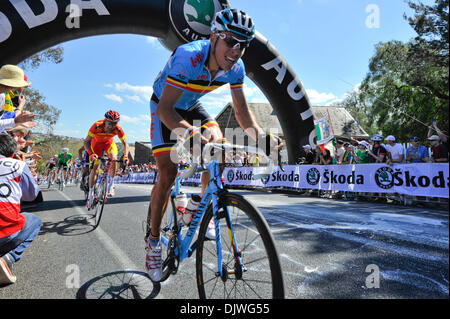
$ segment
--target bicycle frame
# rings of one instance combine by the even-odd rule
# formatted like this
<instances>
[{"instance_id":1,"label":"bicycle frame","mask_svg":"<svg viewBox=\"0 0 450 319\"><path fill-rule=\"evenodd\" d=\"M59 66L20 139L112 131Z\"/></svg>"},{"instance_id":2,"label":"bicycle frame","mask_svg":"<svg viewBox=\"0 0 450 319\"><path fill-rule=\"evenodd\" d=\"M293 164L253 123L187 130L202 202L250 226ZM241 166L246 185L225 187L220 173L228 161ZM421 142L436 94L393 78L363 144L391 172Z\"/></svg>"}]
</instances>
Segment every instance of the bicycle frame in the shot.
<instances>
[{"instance_id":1,"label":"bicycle frame","mask_svg":"<svg viewBox=\"0 0 450 319\"><path fill-rule=\"evenodd\" d=\"M213 216L215 224L217 257L218 261L218 272L222 277L223 273L222 264L222 246L220 228L220 221L217 217L217 213L219 210L219 203L220 193L224 191L222 182L220 177L219 164L214 160L205 166L209 172L211 177L209 183L200 203L199 207L192 220L184 238L182 228L177 225L176 220L174 223L178 229L178 246L175 253L181 263L186 258L190 257L195 250L197 245L197 240L191 245L193 239L212 198ZM232 225L230 216L227 208L225 206L226 212L226 217L228 229L236 260L243 267L241 258L238 254L239 250ZM180 174L178 174L170 196L172 200L172 206L175 211L176 208L173 204L173 200L180 191ZM162 243L167 247L169 244L169 239L164 236L161 236ZM171 218L173 218L175 213L173 213Z\"/></svg>"},{"instance_id":2,"label":"bicycle frame","mask_svg":"<svg viewBox=\"0 0 450 319\"><path fill-rule=\"evenodd\" d=\"M109 176L109 172L111 164L112 163L108 163L108 161L111 162L114 160L104 158L100 158L99 161L99 163L96 182L97 187L100 187L103 183L108 181Z\"/></svg>"}]
</instances>

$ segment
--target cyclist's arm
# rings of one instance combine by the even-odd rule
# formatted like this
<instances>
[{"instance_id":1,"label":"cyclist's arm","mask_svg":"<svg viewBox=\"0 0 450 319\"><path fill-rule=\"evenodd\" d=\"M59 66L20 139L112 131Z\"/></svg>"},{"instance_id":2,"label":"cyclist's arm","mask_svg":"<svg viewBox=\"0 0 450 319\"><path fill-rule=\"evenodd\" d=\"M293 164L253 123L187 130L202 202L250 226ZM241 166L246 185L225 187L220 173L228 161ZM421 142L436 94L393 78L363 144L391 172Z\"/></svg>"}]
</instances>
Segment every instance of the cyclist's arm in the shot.
<instances>
[{"instance_id":1,"label":"cyclist's arm","mask_svg":"<svg viewBox=\"0 0 450 319\"><path fill-rule=\"evenodd\" d=\"M181 97L184 92L184 90L171 86L166 84L163 91L161 98L158 104L157 111L157 115L160 120L172 131L176 130L175 132L179 135L183 135L185 130L192 126L185 120L175 111L174 107L177 102Z\"/></svg>"},{"instance_id":2,"label":"cyclist's arm","mask_svg":"<svg viewBox=\"0 0 450 319\"><path fill-rule=\"evenodd\" d=\"M89 135L85 138L84 143L84 149L88 152L90 152L90 147L92 139L93 138Z\"/></svg>"},{"instance_id":3,"label":"cyclist's arm","mask_svg":"<svg viewBox=\"0 0 450 319\"><path fill-rule=\"evenodd\" d=\"M253 114L249 108L244 94L243 90L232 90L231 93L234 107L235 115L237 121L244 131L248 134L256 141L258 136L265 133L263 129L258 125Z\"/></svg>"},{"instance_id":4,"label":"cyclist's arm","mask_svg":"<svg viewBox=\"0 0 450 319\"><path fill-rule=\"evenodd\" d=\"M128 158L128 155L130 150L129 145L126 140L125 138L122 140L121 141L124 147L124 156Z\"/></svg>"},{"instance_id":5,"label":"cyclist's arm","mask_svg":"<svg viewBox=\"0 0 450 319\"><path fill-rule=\"evenodd\" d=\"M83 151L85 150L84 143L82 147L80 147L80 149L78 151L78 157L81 161L83 158Z\"/></svg>"}]
</instances>

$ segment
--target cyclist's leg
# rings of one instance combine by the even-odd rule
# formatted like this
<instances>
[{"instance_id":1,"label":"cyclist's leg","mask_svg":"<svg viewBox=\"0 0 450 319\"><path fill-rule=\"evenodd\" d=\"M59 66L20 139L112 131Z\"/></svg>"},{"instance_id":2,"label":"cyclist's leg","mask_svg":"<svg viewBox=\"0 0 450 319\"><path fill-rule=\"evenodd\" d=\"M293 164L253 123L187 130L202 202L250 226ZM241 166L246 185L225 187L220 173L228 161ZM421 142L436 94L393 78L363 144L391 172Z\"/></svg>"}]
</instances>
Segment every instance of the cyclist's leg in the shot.
<instances>
[{"instance_id":1,"label":"cyclist's leg","mask_svg":"<svg viewBox=\"0 0 450 319\"><path fill-rule=\"evenodd\" d=\"M170 154L167 153L156 157L156 164L158 168L158 179L151 192L151 198L147 220L149 222L151 222L151 235L154 237L159 237L161 222L165 209L167 206L169 196L177 174L177 164L172 162Z\"/></svg>"},{"instance_id":2,"label":"cyclist's leg","mask_svg":"<svg viewBox=\"0 0 450 319\"><path fill-rule=\"evenodd\" d=\"M110 179L110 181L108 185L108 193L111 197L115 195L114 182L114 178L116 174L117 169L117 165L118 163L114 161L110 163L109 173ZM114 141L113 140L109 147L105 146L108 147L106 152L109 158L113 160L117 160L118 154L118 150L116 145Z\"/></svg>"},{"instance_id":3,"label":"cyclist's leg","mask_svg":"<svg viewBox=\"0 0 450 319\"><path fill-rule=\"evenodd\" d=\"M211 115L205 110L200 103L196 108L187 112L179 111L180 115L184 118L191 124L197 126L201 126L201 133L212 142L218 142L222 141L223 137L219 124L215 121ZM207 171L202 174L201 180L202 186L201 196L203 196L209 182L210 176L209 172Z\"/></svg>"},{"instance_id":4,"label":"cyclist's leg","mask_svg":"<svg viewBox=\"0 0 450 319\"><path fill-rule=\"evenodd\" d=\"M157 104L152 100L150 104L152 125L151 126L151 140L153 156L154 156L158 170L158 179L152 189L150 202L147 219L148 224L151 226L151 233L154 238L160 235L160 227L163 214L167 205L168 199L177 174L177 163L172 161L173 157L177 158L176 149L173 145L177 142L171 139L171 132L160 120L157 116L156 113ZM148 237L149 233L146 234Z\"/></svg>"},{"instance_id":5,"label":"cyclist's leg","mask_svg":"<svg viewBox=\"0 0 450 319\"><path fill-rule=\"evenodd\" d=\"M66 162L64 165L63 163L63 181L65 182L67 179L69 168Z\"/></svg>"},{"instance_id":6,"label":"cyclist's leg","mask_svg":"<svg viewBox=\"0 0 450 319\"><path fill-rule=\"evenodd\" d=\"M116 144L113 140L111 144L108 148L106 152L107 153L109 158L115 160L117 160L118 156L118 149ZM117 162L112 162L110 168L109 175L113 178L115 177L117 169Z\"/></svg>"},{"instance_id":7,"label":"cyclist's leg","mask_svg":"<svg viewBox=\"0 0 450 319\"><path fill-rule=\"evenodd\" d=\"M217 127L216 125L208 127L208 128L211 132L213 137L210 141L211 142L218 142L222 141L223 137L222 133L217 123ZM201 192L201 196L203 196L204 192L205 192L208 185L210 179L210 175L209 171L206 171L202 173L201 180L202 185ZM220 173L222 173L224 168L224 165L220 165Z\"/></svg>"},{"instance_id":8,"label":"cyclist's leg","mask_svg":"<svg viewBox=\"0 0 450 319\"><path fill-rule=\"evenodd\" d=\"M57 166L56 175L55 173L53 177L53 181L54 183L56 179L59 175L59 171L60 173L61 165L59 161L56 166Z\"/></svg>"},{"instance_id":9,"label":"cyclist's leg","mask_svg":"<svg viewBox=\"0 0 450 319\"><path fill-rule=\"evenodd\" d=\"M91 150L89 158L90 165L92 162L94 154L99 158L102 156L105 149L104 147L104 143L97 143L93 141L91 143ZM94 186L96 181L96 177L98 173L99 162L98 158L94 163L89 178L89 189L93 189Z\"/></svg>"},{"instance_id":10,"label":"cyclist's leg","mask_svg":"<svg viewBox=\"0 0 450 319\"><path fill-rule=\"evenodd\" d=\"M89 175L89 154L85 151L84 153L83 151L82 169L82 184L84 183L85 177ZM90 186L88 185L83 185L87 188Z\"/></svg>"},{"instance_id":11,"label":"cyclist's leg","mask_svg":"<svg viewBox=\"0 0 450 319\"><path fill-rule=\"evenodd\" d=\"M96 181L96 177L99 165L99 161L97 160L96 160L93 166L89 176L89 189L93 189L94 186Z\"/></svg>"}]
</instances>

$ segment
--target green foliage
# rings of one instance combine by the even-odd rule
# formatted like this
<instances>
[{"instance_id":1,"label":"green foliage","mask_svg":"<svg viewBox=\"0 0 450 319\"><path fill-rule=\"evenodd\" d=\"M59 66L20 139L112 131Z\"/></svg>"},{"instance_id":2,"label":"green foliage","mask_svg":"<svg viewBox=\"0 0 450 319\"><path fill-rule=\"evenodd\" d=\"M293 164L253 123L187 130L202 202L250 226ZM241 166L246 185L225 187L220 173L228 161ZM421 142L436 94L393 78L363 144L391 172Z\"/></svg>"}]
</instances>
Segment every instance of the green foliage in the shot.
<instances>
[{"instance_id":1,"label":"green foliage","mask_svg":"<svg viewBox=\"0 0 450 319\"><path fill-rule=\"evenodd\" d=\"M432 119L437 118L438 127L444 128L449 126L449 66L448 10L449 0L436 0L434 6L427 6L409 1L409 6L416 11L414 17L405 17L417 33L417 37L406 43L394 40L386 43L380 43L375 46L376 52L369 62L369 70L358 91L351 92L344 101L344 105L366 131L372 133L379 132L384 135L393 134L401 141L406 141L413 135L425 137Z\"/></svg>"},{"instance_id":2,"label":"green foliage","mask_svg":"<svg viewBox=\"0 0 450 319\"><path fill-rule=\"evenodd\" d=\"M37 171L42 172L44 171L45 166L50 158L54 155L60 153L64 147L69 148L69 152L73 154L74 158L78 157L78 151L83 145L83 139L74 138L62 136L58 136L50 134L31 133L31 138L35 143L33 150L39 151L43 159L37 163Z\"/></svg>"},{"instance_id":3,"label":"green foliage","mask_svg":"<svg viewBox=\"0 0 450 319\"><path fill-rule=\"evenodd\" d=\"M61 111L55 107L47 104L45 101L45 97L36 89L31 87L26 89L25 89L23 93L26 98L25 110L35 113L37 117L35 121L39 125L33 130L48 134L52 134L54 126L58 121ZM19 64L20 67L26 71L30 69L34 70L40 67L41 63L54 63L59 65L63 60L64 47L58 46L40 52L30 57Z\"/></svg>"},{"instance_id":4,"label":"green foliage","mask_svg":"<svg viewBox=\"0 0 450 319\"><path fill-rule=\"evenodd\" d=\"M59 118L61 110L49 105L45 101L45 97L41 95L39 91L32 88L26 88L23 93L26 98L27 102L25 106L25 110L33 113L37 115L35 122L39 125L33 130L48 134L52 134L53 129Z\"/></svg>"},{"instance_id":5,"label":"green foliage","mask_svg":"<svg viewBox=\"0 0 450 319\"><path fill-rule=\"evenodd\" d=\"M63 61L64 47L58 46L40 52L30 57L19 64L20 67L25 70L32 69L36 69L43 63L53 63L58 64Z\"/></svg>"}]
</instances>

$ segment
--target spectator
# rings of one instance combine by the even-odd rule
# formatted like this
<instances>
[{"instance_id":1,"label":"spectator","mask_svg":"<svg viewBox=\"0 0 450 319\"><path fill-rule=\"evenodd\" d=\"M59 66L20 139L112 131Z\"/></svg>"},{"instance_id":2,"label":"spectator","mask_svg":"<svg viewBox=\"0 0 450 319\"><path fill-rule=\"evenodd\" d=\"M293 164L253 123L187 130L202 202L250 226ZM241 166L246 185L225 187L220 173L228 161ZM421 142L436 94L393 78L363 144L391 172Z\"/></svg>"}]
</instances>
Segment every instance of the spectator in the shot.
<instances>
[{"instance_id":1,"label":"spectator","mask_svg":"<svg viewBox=\"0 0 450 319\"><path fill-rule=\"evenodd\" d=\"M316 149L316 151L319 155L319 160L318 164L321 165L331 165L333 162L333 158L332 158L330 150L326 148L321 149L319 145L319 149Z\"/></svg>"},{"instance_id":2,"label":"spectator","mask_svg":"<svg viewBox=\"0 0 450 319\"><path fill-rule=\"evenodd\" d=\"M358 143L358 149L355 154L355 152L352 153L352 154L357 164L365 164L370 163L370 158L368 154L369 144L369 143L365 141L362 141Z\"/></svg>"},{"instance_id":3,"label":"spectator","mask_svg":"<svg viewBox=\"0 0 450 319\"><path fill-rule=\"evenodd\" d=\"M260 166L260 161L259 154L256 153L251 159L250 162L251 166L258 167Z\"/></svg>"},{"instance_id":4,"label":"spectator","mask_svg":"<svg viewBox=\"0 0 450 319\"><path fill-rule=\"evenodd\" d=\"M7 131L14 139L17 145L17 148L14 155L14 158L24 161L26 160L25 155L25 153L21 152L21 149L25 148L27 146L27 142L24 137L28 134L28 129L25 127L18 125L20 126L15 126L14 128L7 130Z\"/></svg>"},{"instance_id":5,"label":"spectator","mask_svg":"<svg viewBox=\"0 0 450 319\"><path fill-rule=\"evenodd\" d=\"M32 121L36 116L36 115L29 112L23 111L18 115L14 118L6 119L0 119L0 133L4 132L7 129L13 128L16 125L21 125L27 128L31 128L37 125L36 123L32 122Z\"/></svg>"},{"instance_id":6,"label":"spectator","mask_svg":"<svg viewBox=\"0 0 450 319\"><path fill-rule=\"evenodd\" d=\"M381 140L382 142L382 136L375 134L371 139L373 143L373 145L372 150L369 150L368 153L371 157L371 163L386 163L387 157L387 152L386 148L382 145Z\"/></svg>"},{"instance_id":7,"label":"spectator","mask_svg":"<svg viewBox=\"0 0 450 319\"><path fill-rule=\"evenodd\" d=\"M39 189L25 163L12 158L17 148L17 144L11 136L7 134L0 134L0 182L2 186L0 189L0 284L10 284L16 282L16 276L13 275L12 266L22 258L24 252L39 233L42 223L41 219L35 215L21 212L20 201L32 201L38 196Z\"/></svg>"},{"instance_id":8,"label":"spectator","mask_svg":"<svg viewBox=\"0 0 450 319\"><path fill-rule=\"evenodd\" d=\"M340 140L337 140L337 149L335 155L335 160L336 164L342 164L342 159L344 155L345 151L345 150L343 146L344 142Z\"/></svg>"},{"instance_id":9,"label":"spectator","mask_svg":"<svg viewBox=\"0 0 450 319\"><path fill-rule=\"evenodd\" d=\"M406 161L410 163L420 163L429 162L430 158L428 150L424 145L420 145L420 138L415 136L411 137L410 141L412 145L406 149Z\"/></svg>"},{"instance_id":10,"label":"spectator","mask_svg":"<svg viewBox=\"0 0 450 319\"><path fill-rule=\"evenodd\" d=\"M447 133L442 131L437 127L436 120L433 120L431 126L429 126L428 137L428 138L432 136L434 130L436 133L439 137L441 142L448 148L448 135Z\"/></svg>"},{"instance_id":11,"label":"spectator","mask_svg":"<svg viewBox=\"0 0 450 319\"><path fill-rule=\"evenodd\" d=\"M16 66L12 65L4 65L0 70L0 94L5 94L1 99L3 102L2 111L3 113L1 119L13 118L16 116L15 111L14 105L12 99L17 97L17 110L18 112L22 111L24 104L25 106L26 101L25 97L21 95L23 88L28 87L31 83L27 81L23 70Z\"/></svg>"},{"instance_id":12,"label":"spectator","mask_svg":"<svg viewBox=\"0 0 450 319\"><path fill-rule=\"evenodd\" d=\"M248 153L244 151L243 154L243 165L244 167L248 167L249 165L249 158Z\"/></svg>"},{"instance_id":13,"label":"spectator","mask_svg":"<svg viewBox=\"0 0 450 319\"><path fill-rule=\"evenodd\" d=\"M239 153L235 153L237 154L234 154L234 166L237 167L241 167L243 163L242 164L242 160L241 157Z\"/></svg>"},{"instance_id":14,"label":"spectator","mask_svg":"<svg viewBox=\"0 0 450 319\"><path fill-rule=\"evenodd\" d=\"M315 154L313 151L311 146L309 145L304 145L303 148L305 152L305 158L303 162L303 164L307 164L309 165L314 163L315 161Z\"/></svg>"},{"instance_id":15,"label":"spectator","mask_svg":"<svg viewBox=\"0 0 450 319\"><path fill-rule=\"evenodd\" d=\"M352 154L353 150L353 146L349 143L347 142L343 144L344 152L341 159L341 164L350 164L354 162L354 160Z\"/></svg>"},{"instance_id":16,"label":"spectator","mask_svg":"<svg viewBox=\"0 0 450 319\"><path fill-rule=\"evenodd\" d=\"M448 152L448 148L445 143L441 143L440 138L438 135L433 135L428 138L430 142L432 151L431 160L433 162L440 162L442 163L449 162Z\"/></svg>"},{"instance_id":17,"label":"spectator","mask_svg":"<svg viewBox=\"0 0 450 319\"><path fill-rule=\"evenodd\" d=\"M402 145L401 144L397 144L396 141L395 137L392 135L390 135L385 138L385 141L388 143L384 146L389 153L388 159L387 160L387 164L391 165L394 163L403 163L405 158L404 153L404 149Z\"/></svg>"},{"instance_id":18,"label":"spectator","mask_svg":"<svg viewBox=\"0 0 450 319\"><path fill-rule=\"evenodd\" d=\"M7 112L14 113L14 106L8 92L16 90L21 90L31 84L27 81L25 81L25 76L22 70L16 66L10 65L5 65L0 68L0 109L3 113ZM10 117L6 116L2 119L0 119L0 132L12 127L16 124L23 124L25 127L30 128L36 126L36 123L30 122L35 118L34 114L27 112L18 112L18 115L14 114ZM26 103L24 96L18 96L18 106L24 107L22 106ZM5 95L8 94L8 97Z\"/></svg>"}]
</instances>

